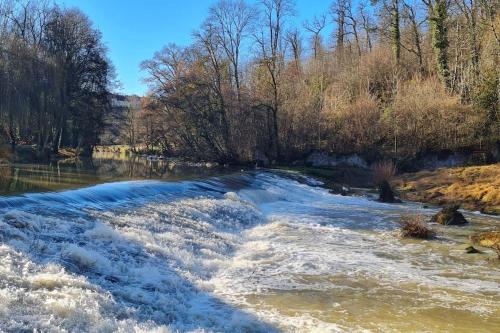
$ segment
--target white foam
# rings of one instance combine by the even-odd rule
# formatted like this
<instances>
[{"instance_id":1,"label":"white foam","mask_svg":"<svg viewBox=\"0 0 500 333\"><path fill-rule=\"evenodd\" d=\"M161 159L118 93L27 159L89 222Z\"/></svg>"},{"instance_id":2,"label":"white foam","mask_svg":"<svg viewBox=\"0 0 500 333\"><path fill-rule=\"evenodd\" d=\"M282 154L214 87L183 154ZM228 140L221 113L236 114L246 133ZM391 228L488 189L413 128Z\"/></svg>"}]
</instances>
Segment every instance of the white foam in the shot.
<instances>
[{"instance_id":1,"label":"white foam","mask_svg":"<svg viewBox=\"0 0 500 333\"><path fill-rule=\"evenodd\" d=\"M131 208L113 207L106 209L94 202L87 207L53 212L41 203L43 209L21 208L0 215L0 331L38 330L43 331L164 332L266 332L276 330L303 332L319 332L364 331L363 323L352 326L329 320L319 309L286 311L265 300L281 295L303 294L308 301L317 293L337 292L341 294L379 293L400 295L411 286L420 286L430 307L449 307L484 316L493 316L500 306L498 297L499 269L446 252L436 252L440 243L402 241L394 235L395 219L402 213L415 210L412 206L380 204L361 197L344 197L329 194L326 190L263 172L245 179L249 184L236 191L230 186L224 195L206 190L175 197L163 196L135 201L135 197L127 193L116 194L121 198L130 198ZM332 301L330 311L346 311L341 300ZM144 193L162 193L158 188L148 189L138 183ZM77 194L92 203L90 195L81 189ZM224 182L208 184L223 191ZM134 184L112 187L125 190ZM417 307L410 296L408 304ZM98 198L106 198L105 193L99 193ZM460 242L455 237L448 242Z\"/></svg>"}]
</instances>

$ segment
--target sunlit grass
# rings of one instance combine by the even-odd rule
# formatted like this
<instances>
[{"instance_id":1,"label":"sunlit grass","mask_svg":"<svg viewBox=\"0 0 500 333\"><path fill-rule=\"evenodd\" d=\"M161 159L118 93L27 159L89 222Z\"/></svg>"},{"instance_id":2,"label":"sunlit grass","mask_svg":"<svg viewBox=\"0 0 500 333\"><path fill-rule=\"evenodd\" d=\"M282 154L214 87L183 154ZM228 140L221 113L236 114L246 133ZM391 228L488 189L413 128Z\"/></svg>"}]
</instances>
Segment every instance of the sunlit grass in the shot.
<instances>
[{"instance_id":1,"label":"sunlit grass","mask_svg":"<svg viewBox=\"0 0 500 333\"><path fill-rule=\"evenodd\" d=\"M456 203L467 209L481 210L493 213L500 213L500 163L491 165L454 168L446 168L403 175L397 178L394 183L399 191L407 198L411 200L428 202L440 204L449 203Z\"/></svg>"}]
</instances>

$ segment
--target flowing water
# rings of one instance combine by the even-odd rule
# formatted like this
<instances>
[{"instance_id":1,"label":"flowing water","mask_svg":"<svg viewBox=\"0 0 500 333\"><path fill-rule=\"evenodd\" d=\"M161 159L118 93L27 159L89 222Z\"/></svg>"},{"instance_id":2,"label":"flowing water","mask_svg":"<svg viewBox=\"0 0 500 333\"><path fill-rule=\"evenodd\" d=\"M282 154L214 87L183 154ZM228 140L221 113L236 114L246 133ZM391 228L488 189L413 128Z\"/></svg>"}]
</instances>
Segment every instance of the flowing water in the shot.
<instances>
[{"instance_id":1,"label":"flowing water","mask_svg":"<svg viewBox=\"0 0 500 333\"><path fill-rule=\"evenodd\" d=\"M30 193L0 197L0 331L87 332L414 332L418 331L461 332L497 332L500 325L500 266L490 251L480 254L464 254L467 236L474 231L497 229L500 219L468 213L471 224L465 227L437 227L438 237L430 241L402 240L396 234L398 216L410 213L430 215L434 210L422 209L416 204L382 204L365 197L345 197L331 194L311 179L295 175L262 171L253 171L186 181L141 180L114 182L58 192Z\"/></svg>"}]
</instances>

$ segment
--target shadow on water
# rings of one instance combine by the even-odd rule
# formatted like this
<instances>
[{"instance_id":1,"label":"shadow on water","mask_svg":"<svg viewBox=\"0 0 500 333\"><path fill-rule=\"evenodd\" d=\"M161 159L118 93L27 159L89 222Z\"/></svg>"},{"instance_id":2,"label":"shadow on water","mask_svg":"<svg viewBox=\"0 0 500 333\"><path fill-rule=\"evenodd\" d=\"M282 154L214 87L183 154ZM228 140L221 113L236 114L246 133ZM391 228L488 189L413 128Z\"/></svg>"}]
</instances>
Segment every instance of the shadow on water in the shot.
<instances>
[{"instance_id":1,"label":"shadow on water","mask_svg":"<svg viewBox=\"0 0 500 333\"><path fill-rule=\"evenodd\" d=\"M235 245L225 241L220 234L235 234L255 223L256 215L245 211L245 207L222 205L207 212L195 206L203 204L196 201L202 195L205 200L224 200L225 186L236 188L244 186L247 182L236 177L223 184L213 179L203 182L164 183L160 182L131 182L99 185L94 187L57 193L29 194L24 196L0 198L0 242L23 254L40 269L52 264L61 266L74 277L83 277L90 283L81 292L96 290L101 295L108 293L112 296L111 305L105 302L99 308L99 317L114 320L131 320L150 329L163 325L180 332L199 329L234 332L279 332L278 328L220 299L209 290L203 290L186 277L197 274L202 282L208 280L214 272L198 266L202 261L196 257L205 251L219 251L218 256L232 257ZM39 305L27 306L21 302L12 312L8 321L0 320L0 329L12 330L53 329L33 320L43 311ZM71 331L93 331L96 323L86 317L84 308L75 321L53 318L53 323ZM50 292L54 286L27 286L24 281L18 288L28 293ZM177 241L186 244L181 247L169 240L161 239L182 229L183 236ZM182 200L193 200L190 210L183 210ZM2 281L0 290L12 285L13 281ZM10 327L1 326L10 321ZM235 225L234 219L242 222Z\"/></svg>"}]
</instances>

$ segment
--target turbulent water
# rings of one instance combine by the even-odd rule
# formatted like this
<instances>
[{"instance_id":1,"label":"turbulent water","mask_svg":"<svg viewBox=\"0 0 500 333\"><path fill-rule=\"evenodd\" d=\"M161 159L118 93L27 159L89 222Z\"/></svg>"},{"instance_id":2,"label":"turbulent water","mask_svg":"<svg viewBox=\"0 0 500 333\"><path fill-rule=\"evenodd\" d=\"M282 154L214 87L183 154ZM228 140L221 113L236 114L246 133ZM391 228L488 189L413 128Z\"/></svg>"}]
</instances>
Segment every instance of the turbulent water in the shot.
<instances>
[{"instance_id":1,"label":"turbulent water","mask_svg":"<svg viewBox=\"0 0 500 333\"><path fill-rule=\"evenodd\" d=\"M136 181L112 183L55 193L26 194L22 196L0 197L0 331L101 332L307 332L409 331L497 332L500 325L500 266L489 252L471 255L464 253L467 236L474 231L492 229L498 226L499 220L475 214L467 215L472 222L468 227L450 227L438 229L438 239L427 241L402 240L396 234L398 216L408 213L430 214L434 211L407 204L395 205L381 204L363 197L344 197L328 193L313 181L264 172L254 172L186 182Z\"/></svg>"}]
</instances>

